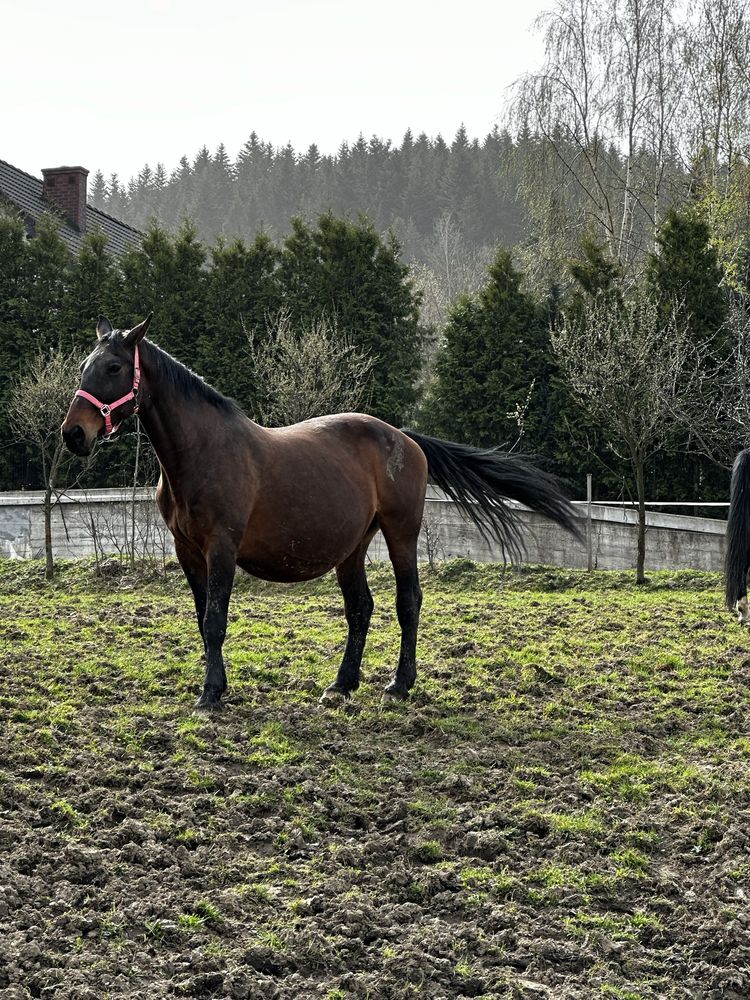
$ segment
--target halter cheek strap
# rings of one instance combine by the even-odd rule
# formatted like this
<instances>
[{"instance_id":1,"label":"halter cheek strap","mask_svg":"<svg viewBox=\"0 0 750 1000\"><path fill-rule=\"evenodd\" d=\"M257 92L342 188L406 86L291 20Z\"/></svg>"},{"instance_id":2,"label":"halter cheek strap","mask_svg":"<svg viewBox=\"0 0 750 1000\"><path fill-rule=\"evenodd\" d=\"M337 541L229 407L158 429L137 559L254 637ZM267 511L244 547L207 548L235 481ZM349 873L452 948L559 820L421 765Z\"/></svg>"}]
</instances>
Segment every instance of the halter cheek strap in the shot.
<instances>
[{"instance_id":1,"label":"halter cheek strap","mask_svg":"<svg viewBox=\"0 0 750 1000\"><path fill-rule=\"evenodd\" d=\"M138 346L136 344L134 355L134 374L132 391L114 402L107 404L99 400L91 394L79 388L74 395L82 397L91 403L98 409L105 421L105 438L109 437L118 430L122 421L113 424L111 415L113 411L131 400L136 401L132 413L137 414L139 409L138 391L141 377Z\"/></svg>"}]
</instances>

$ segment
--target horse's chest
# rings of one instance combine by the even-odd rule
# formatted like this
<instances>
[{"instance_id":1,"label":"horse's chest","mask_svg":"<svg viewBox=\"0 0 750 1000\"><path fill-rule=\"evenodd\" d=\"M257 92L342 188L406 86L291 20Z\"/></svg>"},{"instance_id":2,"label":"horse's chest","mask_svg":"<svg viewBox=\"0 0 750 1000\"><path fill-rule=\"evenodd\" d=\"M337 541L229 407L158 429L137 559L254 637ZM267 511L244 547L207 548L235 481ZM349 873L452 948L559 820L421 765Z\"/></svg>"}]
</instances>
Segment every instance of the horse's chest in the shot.
<instances>
[{"instance_id":1,"label":"horse's chest","mask_svg":"<svg viewBox=\"0 0 750 1000\"><path fill-rule=\"evenodd\" d=\"M201 514L200 509L187 503L178 503L168 486L157 491L157 502L164 521L176 542L200 548L206 534L206 521L205 516Z\"/></svg>"}]
</instances>

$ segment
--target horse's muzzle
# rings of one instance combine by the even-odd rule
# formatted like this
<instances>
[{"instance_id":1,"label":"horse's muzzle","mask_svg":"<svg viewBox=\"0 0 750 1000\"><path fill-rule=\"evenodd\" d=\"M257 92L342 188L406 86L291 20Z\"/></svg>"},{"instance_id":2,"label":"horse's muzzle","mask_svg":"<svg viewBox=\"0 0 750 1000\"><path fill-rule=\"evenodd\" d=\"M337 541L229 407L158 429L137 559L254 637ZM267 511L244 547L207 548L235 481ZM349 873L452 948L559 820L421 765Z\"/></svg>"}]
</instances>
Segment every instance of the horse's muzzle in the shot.
<instances>
[{"instance_id":1,"label":"horse's muzzle","mask_svg":"<svg viewBox=\"0 0 750 1000\"><path fill-rule=\"evenodd\" d=\"M87 436L84 430L78 423L70 427L66 428L64 424L61 430L63 440L69 451L78 456L85 457L90 454L92 447L87 441Z\"/></svg>"}]
</instances>

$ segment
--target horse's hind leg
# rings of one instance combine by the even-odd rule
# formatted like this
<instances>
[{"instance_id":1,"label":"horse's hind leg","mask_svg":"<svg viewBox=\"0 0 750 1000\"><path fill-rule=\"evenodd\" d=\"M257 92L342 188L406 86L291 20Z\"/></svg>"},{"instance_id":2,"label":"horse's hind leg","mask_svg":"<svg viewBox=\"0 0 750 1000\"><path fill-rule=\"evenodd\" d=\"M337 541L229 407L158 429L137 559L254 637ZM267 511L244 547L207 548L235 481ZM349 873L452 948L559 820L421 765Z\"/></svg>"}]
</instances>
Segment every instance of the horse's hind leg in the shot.
<instances>
[{"instance_id":1,"label":"horse's hind leg","mask_svg":"<svg viewBox=\"0 0 750 1000\"><path fill-rule=\"evenodd\" d=\"M384 523L383 529L394 570L396 583L396 605L401 634L400 654L397 669L394 677L384 690L383 702L406 700L416 680L416 645L422 594L419 582L417 559L418 526L415 531L405 531L402 524L393 529Z\"/></svg>"},{"instance_id":2,"label":"horse's hind leg","mask_svg":"<svg viewBox=\"0 0 750 1000\"><path fill-rule=\"evenodd\" d=\"M373 600L368 585L365 570L365 560L367 548L371 537L371 533L352 555L336 569L338 581L344 598L346 616L348 627L348 636L344 655L335 680L324 692L320 702L335 702L342 698L347 698L359 687L360 667L373 608Z\"/></svg>"},{"instance_id":3,"label":"horse's hind leg","mask_svg":"<svg viewBox=\"0 0 750 1000\"><path fill-rule=\"evenodd\" d=\"M738 620L741 625L747 625L750 621L750 605L748 601L747 590L747 575L750 567L746 567L745 571L744 580L745 581L736 605Z\"/></svg>"}]
</instances>

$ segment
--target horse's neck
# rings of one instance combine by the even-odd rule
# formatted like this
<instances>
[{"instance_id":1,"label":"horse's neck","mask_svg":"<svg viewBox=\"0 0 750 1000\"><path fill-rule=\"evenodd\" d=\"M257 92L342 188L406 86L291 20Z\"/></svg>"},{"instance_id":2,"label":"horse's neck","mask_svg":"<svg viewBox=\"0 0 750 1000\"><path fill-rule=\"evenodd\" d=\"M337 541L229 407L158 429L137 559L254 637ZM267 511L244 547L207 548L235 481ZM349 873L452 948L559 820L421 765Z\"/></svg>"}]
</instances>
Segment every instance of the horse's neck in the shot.
<instances>
[{"instance_id":1,"label":"horse's neck","mask_svg":"<svg viewBox=\"0 0 750 1000\"><path fill-rule=\"evenodd\" d=\"M202 479L194 473L222 443L223 436L229 434L232 417L219 411L208 400L185 397L173 386L160 379L148 347L143 361L144 391L139 416L161 466L174 492L190 492L190 484Z\"/></svg>"}]
</instances>

